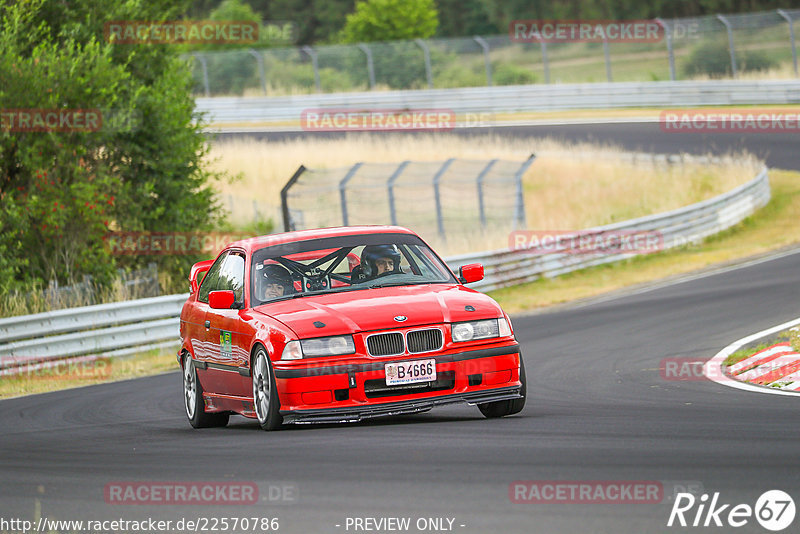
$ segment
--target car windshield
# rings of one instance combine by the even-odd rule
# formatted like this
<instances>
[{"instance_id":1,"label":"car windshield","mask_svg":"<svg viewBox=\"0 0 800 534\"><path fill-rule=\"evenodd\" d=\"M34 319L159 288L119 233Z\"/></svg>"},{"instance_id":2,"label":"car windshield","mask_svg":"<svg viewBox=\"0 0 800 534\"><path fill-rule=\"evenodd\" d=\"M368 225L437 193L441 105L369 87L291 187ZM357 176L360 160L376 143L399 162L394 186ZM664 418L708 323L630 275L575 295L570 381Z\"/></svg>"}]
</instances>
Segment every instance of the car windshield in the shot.
<instances>
[{"instance_id":1,"label":"car windshield","mask_svg":"<svg viewBox=\"0 0 800 534\"><path fill-rule=\"evenodd\" d=\"M252 300L255 306L274 301L327 293L372 289L382 287L437 283L456 283L453 274L434 252L416 236L408 234L367 234L361 235L325 238L289 243L263 248L254 252L251 273Z\"/></svg>"}]
</instances>

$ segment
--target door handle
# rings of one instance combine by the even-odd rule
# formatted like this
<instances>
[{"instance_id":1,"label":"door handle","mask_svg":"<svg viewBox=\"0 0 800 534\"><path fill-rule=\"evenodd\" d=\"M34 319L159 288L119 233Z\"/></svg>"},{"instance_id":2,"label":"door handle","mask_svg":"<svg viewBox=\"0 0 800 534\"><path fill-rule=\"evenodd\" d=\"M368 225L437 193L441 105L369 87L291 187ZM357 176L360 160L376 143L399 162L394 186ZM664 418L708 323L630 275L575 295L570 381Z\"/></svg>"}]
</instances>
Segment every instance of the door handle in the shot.
<instances>
[{"instance_id":1,"label":"door handle","mask_svg":"<svg viewBox=\"0 0 800 534\"><path fill-rule=\"evenodd\" d=\"M210 320L206 320L204 324L206 329L209 329L210 327Z\"/></svg>"}]
</instances>

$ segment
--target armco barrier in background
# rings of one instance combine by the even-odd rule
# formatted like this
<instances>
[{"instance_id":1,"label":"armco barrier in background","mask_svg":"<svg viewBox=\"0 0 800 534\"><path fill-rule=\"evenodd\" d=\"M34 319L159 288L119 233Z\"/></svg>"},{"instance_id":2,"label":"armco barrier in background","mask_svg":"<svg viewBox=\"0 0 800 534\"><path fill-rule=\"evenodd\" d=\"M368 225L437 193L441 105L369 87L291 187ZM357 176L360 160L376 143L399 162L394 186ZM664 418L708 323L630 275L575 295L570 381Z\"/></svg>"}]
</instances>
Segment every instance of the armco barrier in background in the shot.
<instances>
[{"instance_id":1,"label":"armco barrier in background","mask_svg":"<svg viewBox=\"0 0 800 534\"><path fill-rule=\"evenodd\" d=\"M0 374L7 374L12 368L64 358L93 354L118 356L156 347L179 347L179 313L188 295L181 294L118 303L61 310L40 314L0 319ZM660 232L664 239L664 248L671 248L709 236L733 226L767 203L771 194L766 166L749 182L717 197L672 211L586 230L582 234L629 231ZM461 265L477 262L484 263L486 276L482 281L472 284L473 288L486 291L532 281L542 277L550 277L592 266L624 259L634 255L629 253L532 255L523 250L504 249L446 258L448 265L456 273Z\"/></svg>"},{"instance_id":2,"label":"armco barrier in background","mask_svg":"<svg viewBox=\"0 0 800 534\"><path fill-rule=\"evenodd\" d=\"M207 114L207 122L218 127L234 123L240 128L246 124L282 121L300 121L303 111L309 109L329 109L358 111L364 109L449 109L459 117L480 114L641 107L658 107L675 108L691 106L760 105L800 104L800 80L728 81L710 81L650 82L634 82L512 86L346 93L244 98L234 97L196 98L196 111Z\"/></svg>"},{"instance_id":3,"label":"armco barrier in background","mask_svg":"<svg viewBox=\"0 0 800 534\"><path fill-rule=\"evenodd\" d=\"M667 249L697 241L731 227L768 203L771 194L767 170L765 166L755 178L747 183L719 196L672 211L585 230L580 233L586 237L624 231L659 232L663 238L663 248ZM447 258L448 264L456 273L460 266L476 262L483 262L486 275L482 281L471 284L473 288L487 291L534 281L543 277L552 277L569 272L631 257L636 254L611 252L603 254L578 254L562 253L539 255L530 254L527 250L505 249Z\"/></svg>"}]
</instances>

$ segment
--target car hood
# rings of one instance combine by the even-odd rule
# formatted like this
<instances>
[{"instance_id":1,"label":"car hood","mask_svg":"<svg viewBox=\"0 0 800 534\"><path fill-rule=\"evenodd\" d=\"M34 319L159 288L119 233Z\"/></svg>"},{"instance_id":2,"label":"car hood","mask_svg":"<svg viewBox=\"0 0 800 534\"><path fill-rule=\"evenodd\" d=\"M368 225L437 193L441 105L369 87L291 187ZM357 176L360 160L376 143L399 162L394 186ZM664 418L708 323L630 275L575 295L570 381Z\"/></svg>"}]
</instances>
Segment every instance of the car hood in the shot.
<instances>
[{"instance_id":1,"label":"car hood","mask_svg":"<svg viewBox=\"0 0 800 534\"><path fill-rule=\"evenodd\" d=\"M317 337L431 324L497 317L502 316L502 310L494 300L485 295L457 284L426 284L421 285L368 289L323 295L304 297L261 305L255 311L273 318L288 326L301 338ZM394 320L398 316L406 316L406 320L401 322ZM466 306L471 306L476 311L466 311ZM325 324L317 327L315 322Z\"/></svg>"}]
</instances>

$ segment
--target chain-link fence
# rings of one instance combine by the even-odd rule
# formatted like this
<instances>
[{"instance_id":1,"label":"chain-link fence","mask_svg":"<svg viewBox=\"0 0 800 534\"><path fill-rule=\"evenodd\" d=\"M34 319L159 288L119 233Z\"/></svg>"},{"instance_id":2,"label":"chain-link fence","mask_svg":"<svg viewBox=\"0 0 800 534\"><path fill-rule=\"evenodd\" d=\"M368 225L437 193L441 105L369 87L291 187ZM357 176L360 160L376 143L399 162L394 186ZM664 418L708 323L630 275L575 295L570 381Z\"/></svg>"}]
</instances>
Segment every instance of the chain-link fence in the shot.
<instances>
[{"instance_id":1,"label":"chain-link fence","mask_svg":"<svg viewBox=\"0 0 800 534\"><path fill-rule=\"evenodd\" d=\"M294 230L344 225L385 224L406 226L423 235L435 237L439 243L454 237L463 238L471 235L497 233L507 235L511 230L526 227L522 182L522 176L534 160L534 155L522 162L499 160L472 160L450 159L438 162L358 163L350 167L317 170L301 167L284 187L281 195L285 230Z\"/></svg>"},{"instance_id":2,"label":"chain-link fence","mask_svg":"<svg viewBox=\"0 0 800 534\"><path fill-rule=\"evenodd\" d=\"M202 95L284 95L390 89L443 88L544 83L567 83L621 81L647 81L737 77L750 73L760 76L769 71L772 77L797 77L795 23L800 20L800 8L748 14L655 20L663 29L657 42L521 42L509 35L369 43L356 45L335 45L192 53L196 92Z\"/></svg>"}]
</instances>

